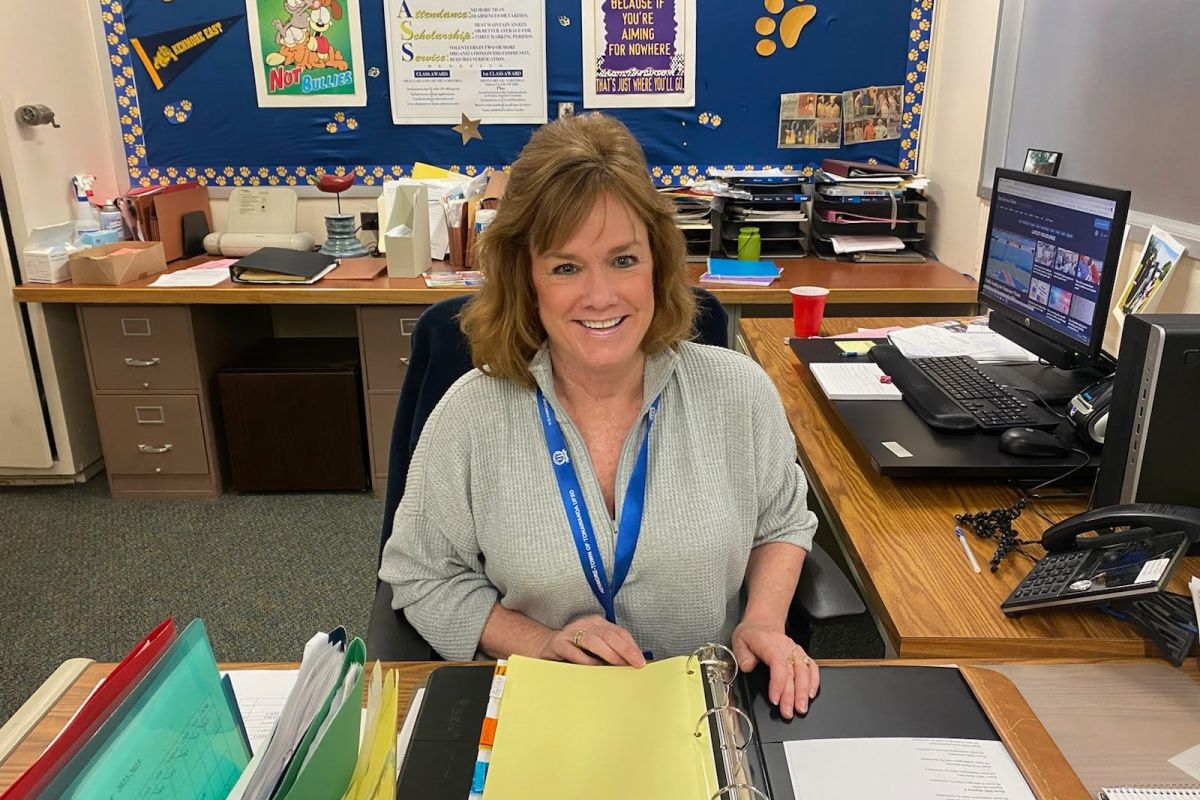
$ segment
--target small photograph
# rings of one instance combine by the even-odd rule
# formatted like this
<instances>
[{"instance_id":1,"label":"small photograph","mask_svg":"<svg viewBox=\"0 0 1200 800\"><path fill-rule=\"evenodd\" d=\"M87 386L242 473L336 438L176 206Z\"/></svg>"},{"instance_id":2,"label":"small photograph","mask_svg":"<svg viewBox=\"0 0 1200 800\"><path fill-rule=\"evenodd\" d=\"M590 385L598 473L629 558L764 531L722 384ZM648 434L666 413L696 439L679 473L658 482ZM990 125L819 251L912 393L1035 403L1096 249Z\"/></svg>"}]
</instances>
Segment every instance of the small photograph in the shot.
<instances>
[{"instance_id":1,"label":"small photograph","mask_svg":"<svg viewBox=\"0 0 1200 800\"><path fill-rule=\"evenodd\" d=\"M841 121L819 121L817 124L817 147L826 148L835 148L840 146L841 140Z\"/></svg>"},{"instance_id":2,"label":"small photograph","mask_svg":"<svg viewBox=\"0 0 1200 800\"><path fill-rule=\"evenodd\" d=\"M796 96L796 107L797 111L795 116L799 118L812 118L816 116L815 110L816 106L816 93L801 93Z\"/></svg>"},{"instance_id":3,"label":"small photograph","mask_svg":"<svg viewBox=\"0 0 1200 800\"><path fill-rule=\"evenodd\" d=\"M1057 248L1053 244L1046 242L1039 241L1036 243L1035 264L1052 269Z\"/></svg>"},{"instance_id":4,"label":"small photograph","mask_svg":"<svg viewBox=\"0 0 1200 800\"><path fill-rule=\"evenodd\" d=\"M816 94L815 115L817 119L841 119L842 113L842 97L838 94L834 93Z\"/></svg>"},{"instance_id":5,"label":"small photograph","mask_svg":"<svg viewBox=\"0 0 1200 800\"><path fill-rule=\"evenodd\" d=\"M876 115L878 90L874 87L867 89L860 89L843 92L843 107L846 117L850 119L862 118Z\"/></svg>"},{"instance_id":6,"label":"small photograph","mask_svg":"<svg viewBox=\"0 0 1200 800\"><path fill-rule=\"evenodd\" d=\"M845 130L845 144L855 144L863 141L863 125L861 121L855 121L851 122L846 122L844 126Z\"/></svg>"},{"instance_id":7,"label":"small photograph","mask_svg":"<svg viewBox=\"0 0 1200 800\"><path fill-rule=\"evenodd\" d=\"M1054 267L1055 271L1065 275L1074 276L1076 266L1079 254L1075 252L1062 248L1058 248L1056 255Z\"/></svg>"},{"instance_id":8,"label":"small photograph","mask_svg":"<svg viewBox=\"0 0 1200 800\"><path fill-rule=\"evenodd\" d=\"M1128 314L1153 312L1161 301L1163 288L1175 271L1176 266L1186 250L1178 241L1157 226L1152 226L1134 272L1122 294L1117 306L1122 314Z\"/></svg>"},{"instance_id":9,"label":"small photograph","mask_svg":"<svg viewBox=\"0 0 1200 800\"><path fill-rule=\"evenodd\" d=\"M1074 319L1084 324L1091 325L1093 321L1096 303L1077 294L1071 300L1069 315Z\"/></svg>"},{"instance_id":10,"label":"small photograph","mask_svg":"<svg viewBox=\"0 0 1200 800\"><path fill-rule=\"evenodd\" d=\"M902 113L902 106L903 86L894 86L880 87L879 92L879 106L878 113L886 117L894 117L899 118Z\"/></svg>"},{"instance_id":11,"label":"small photograph","mask_svg":"<svg viewBox=\"0 0 1200 800\"><path fill-rule=\"evenodd\" d=\"M999 230L994 232L988 249L988 280L994 280L1024 295L1030 291L1034 248L1033 242L1018 235Z\"/></svg>"},{"instance_id":12,"label":"small photograph","mask_svg":"<svg viewBox=\"0 0 1200 800\"><path fill-rule=\"evenodd\" d=\"M781 120L780 126L778 147L811 147L816 145L816 119L791 119Z\"/></svg>"},{"instance_id":13,"label":"small photograph","mask_svg":"<svg viewBox=\"0 0 1200 800\"><path fill-rule=\"evenodd\" d=\"M1094 286L1099 286L1103 266L1103 262L1081 253L1076 266L1075 277L1080 281L1086 282Z\"/></svg>"},{"instance_id":14,"label":"small photograph","mask_svg":"<svg viewBox=\"0 0 1200 800\"><path fill-rule=\"evenodd\" d=\"M1050 283L1034 278L1033 278L1030 285L1030 289L1029 298L1031 302L1043 306L1049 304Z\"/></svg>"},{"instance_id":15,"label":"small photograph","mask_svg":"<svg viewBox=\"0 0 1200 800\"><path fill-rule=\"evenodd\" d=\"M1062 152L1032 149L1027 149L1027 154L1023 171L1028 173L1051 176L1057 176L1061 162Z\"/></svg>"},{"instance_id":16,"label":"small photograph","mask_svg":"<svg viewBox=\"0 0 1200 800\"><path fill-rule=\"evenodd\" d=\"M1051 287L1049 295L1049 306L1065 314L1069 314L1073 297L1072 293L1058 287Z\"/></svg>"}]
</instances>

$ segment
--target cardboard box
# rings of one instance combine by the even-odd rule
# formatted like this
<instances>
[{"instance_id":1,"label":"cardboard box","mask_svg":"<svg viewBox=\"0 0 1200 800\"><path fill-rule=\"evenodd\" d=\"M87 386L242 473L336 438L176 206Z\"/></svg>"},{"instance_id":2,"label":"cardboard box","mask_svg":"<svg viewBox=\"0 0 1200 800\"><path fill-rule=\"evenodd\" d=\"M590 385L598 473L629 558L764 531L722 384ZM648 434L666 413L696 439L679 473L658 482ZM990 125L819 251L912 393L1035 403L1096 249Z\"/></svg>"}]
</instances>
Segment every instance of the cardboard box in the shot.
<instances>
[{"instance_id":1,"label":"cardboard box","mask_svg":"<svg viewBox=\"0 0 1200 800\"><path fill-rule=\"evenodd\" d=\"M75 249L72 244L75 233L75 222L68 221L60 224L35 228L28 238L22 254L22 262L24 269L24 281L40 283L57 283L69 280L71 276L68 264L69 256Z\"/></svg>"},{"instance_id":2,"label":"cardboard box","mask_svg":"<svg viewBox=\"0 0 1200 800\"><path fill-rule=\"evenodd\" d=\"M133 242L125 241L71 253L69 263L72 282L79 284L119 285L148 277L166 271L166 263L162 242Z\"/></svg>"},{"instance_id":3,"label":"cardboard box","mask_svg":"<svg viewBox=\"0 0 1200 800\"><path fill-rule=\"evenodd\" d=\"M498 208L505 192L509 177L508 173L496 168L491 174L481 197L480 207L486 209L494 209Z\"/></svg>"}]
</instances>

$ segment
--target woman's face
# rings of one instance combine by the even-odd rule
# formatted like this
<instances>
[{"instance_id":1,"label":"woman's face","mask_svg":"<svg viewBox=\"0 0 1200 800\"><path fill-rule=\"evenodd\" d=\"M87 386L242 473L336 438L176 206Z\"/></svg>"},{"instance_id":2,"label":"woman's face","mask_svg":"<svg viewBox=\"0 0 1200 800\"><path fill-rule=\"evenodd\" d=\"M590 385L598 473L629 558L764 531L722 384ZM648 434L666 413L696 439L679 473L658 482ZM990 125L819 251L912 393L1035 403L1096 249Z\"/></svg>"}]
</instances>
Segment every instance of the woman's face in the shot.
<instances>
[{"instance_id":1,"label":"woman's face","mask_svg":"<svg viewBox=\"0 0 1200 800\"><path fill-rule=\"evenodd\" d=\"M546 253L531 252L532 276L539 316L548 338L553 358L561 365L568 363L575 368L603 369L630 365L639 355L640 345L654 315L653 263L646 225L620 201L606 194L600 198L579 229L558 248Z\"/></svg>"}]
</instances>

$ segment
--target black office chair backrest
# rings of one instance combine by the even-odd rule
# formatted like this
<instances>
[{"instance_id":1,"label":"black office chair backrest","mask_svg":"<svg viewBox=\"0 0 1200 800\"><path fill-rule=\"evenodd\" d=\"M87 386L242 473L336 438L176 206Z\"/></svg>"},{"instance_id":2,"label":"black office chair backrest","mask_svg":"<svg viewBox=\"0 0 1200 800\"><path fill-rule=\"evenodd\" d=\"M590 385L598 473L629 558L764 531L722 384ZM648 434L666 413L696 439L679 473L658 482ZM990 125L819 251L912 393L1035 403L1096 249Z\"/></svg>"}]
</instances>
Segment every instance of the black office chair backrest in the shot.
<instances>
[{"instance_id":1,"label":"black office chair backrest","mask_svg":"<svg viewBox=\"0 0 1200 800\"><path fill-rule=\"evenodd\" d=\"M397 407L390 445L387 489L379 555L391 534L396 510L403 495L410 462L425 422L441 398L454 382L472 368L469 346L459 326L458 316L470 296L464 296L441 301L432 305L420 316L412 332L410 357ZM695 342L728 348L728 315L718 299L704 288L692 287L697 299L696 331Z\"/></svg>"}]
</instances>

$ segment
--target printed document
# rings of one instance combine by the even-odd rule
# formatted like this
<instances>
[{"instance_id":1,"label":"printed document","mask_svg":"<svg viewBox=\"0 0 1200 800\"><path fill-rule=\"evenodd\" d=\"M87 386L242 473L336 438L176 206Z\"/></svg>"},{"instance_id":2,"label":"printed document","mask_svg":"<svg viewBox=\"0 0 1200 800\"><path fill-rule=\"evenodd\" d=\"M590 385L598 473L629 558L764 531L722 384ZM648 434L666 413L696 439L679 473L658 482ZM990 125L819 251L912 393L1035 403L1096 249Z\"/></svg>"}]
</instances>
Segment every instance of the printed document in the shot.
<instances>
[{"instance_id":1,"label":"printed document","mask_svg":"<svg viewBox=\"0 0 1200 800\"><path fill-rule=\"evenodd\" d=\"M912 738L858 738L784 742L784 746L795 797L828 800L874 800L891 797L917 800L1034 800L1034 796L1002 742L970 739Z\"/></svg>"}]
</instances>

